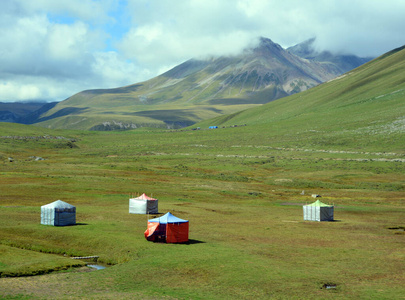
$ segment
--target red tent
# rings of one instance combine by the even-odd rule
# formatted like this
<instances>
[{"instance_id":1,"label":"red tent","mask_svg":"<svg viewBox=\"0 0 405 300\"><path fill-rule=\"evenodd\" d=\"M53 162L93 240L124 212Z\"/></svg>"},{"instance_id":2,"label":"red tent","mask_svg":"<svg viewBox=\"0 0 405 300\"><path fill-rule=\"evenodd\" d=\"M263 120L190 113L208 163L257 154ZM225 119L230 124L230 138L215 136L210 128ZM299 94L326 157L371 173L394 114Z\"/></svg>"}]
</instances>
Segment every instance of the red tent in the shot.
<instances>
[{"instance_id":1,"label":"red tent","mask_svg":"<svg viewBox=\"0 0 405 300\"><path fill-rule=\"evenodd\" d=\"M158 218L148 220L148 228L145 232L145 238L149 241L163 242L170 243L180 243L188 241L189 227L189 221L178 218L168 212L168 213Z\"/></svg>"}]
</instances>

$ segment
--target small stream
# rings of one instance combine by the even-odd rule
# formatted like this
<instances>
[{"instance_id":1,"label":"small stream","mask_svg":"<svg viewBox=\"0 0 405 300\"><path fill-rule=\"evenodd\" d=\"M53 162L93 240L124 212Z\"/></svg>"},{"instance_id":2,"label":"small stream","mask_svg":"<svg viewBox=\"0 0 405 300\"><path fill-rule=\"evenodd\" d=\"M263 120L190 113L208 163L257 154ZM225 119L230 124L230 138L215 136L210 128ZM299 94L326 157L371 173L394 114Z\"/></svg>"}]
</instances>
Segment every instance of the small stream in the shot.
<instances>
[{"instance_id":1,"label":"small stream","mask_svg":"<svg viewBox=\"0 0 405 300\"><path fill-rule=\"evenodd\" d=\"M97 264L91 263L85 265L88 267L89 267L93 268L97 270L101 270L106 268L105 266Z\"/></svg>"},{"instance_id":2,"label":"small stream","mask_svg":"<svg viewBox=\"0 0 405 300\"><path fill-rule=\"evenodd\" d=\"M97 263L97 261L93 260L81 260L86 263L86 266L92 268L96 270L102 270L106 268L108 266L101 264Z\"/></svg>"},{"instance_id":3,"label":"small stream","mask_svg":"<svg viewBox=\"0 0 405 300\"><path fill-rule=\"evenodd\" d=\"M72 257L73 259L77 259L82 261L87 264L86 265L86 266L97 270L101 270L106 268L107 266L102 264L98 264L97 261L98 260L98 256L84 256L82 257Z\"/></svg>"}]
</instances>

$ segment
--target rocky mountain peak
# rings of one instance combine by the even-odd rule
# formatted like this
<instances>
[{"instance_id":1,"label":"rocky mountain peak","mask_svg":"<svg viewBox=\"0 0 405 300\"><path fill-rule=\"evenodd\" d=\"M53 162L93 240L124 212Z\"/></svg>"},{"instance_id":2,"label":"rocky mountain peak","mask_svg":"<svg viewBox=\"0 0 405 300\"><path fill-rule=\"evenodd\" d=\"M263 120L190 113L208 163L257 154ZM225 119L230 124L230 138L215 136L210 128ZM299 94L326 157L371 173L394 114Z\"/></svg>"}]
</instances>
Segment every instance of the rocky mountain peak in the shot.
<instances>
[{"instance_id":1,"label":"rocky mountain peak","mask_svg":"<svg viewBox=\"0 0 405 300\"><path fill-rule=\"evenodd\" d=\"M312 38L303 42L291 47L287 48L287 51L297 56L313 61L317 62L328 63L333 66L338 68L339 72L345 73L373 59L373 57L360 57L353 55L349 55L335 54L330 51L322 50L324 51L318 51L315 46L316 38Z\"/></svg>"},{"instance_id":2,"label":"rocky mountain peak","mask_svg":"<svg viewBox=\"0 0 405 300\"><path fill-rule=\"evenodd\" d=\"M259 54L263 54L261 55L268 54L277 54L281 52L285 51L279 44L275 43L270 39L262 37L260 37L259 40L259 44L255 47L252 49L254 53Z\"/></svg>"}]
</instances>

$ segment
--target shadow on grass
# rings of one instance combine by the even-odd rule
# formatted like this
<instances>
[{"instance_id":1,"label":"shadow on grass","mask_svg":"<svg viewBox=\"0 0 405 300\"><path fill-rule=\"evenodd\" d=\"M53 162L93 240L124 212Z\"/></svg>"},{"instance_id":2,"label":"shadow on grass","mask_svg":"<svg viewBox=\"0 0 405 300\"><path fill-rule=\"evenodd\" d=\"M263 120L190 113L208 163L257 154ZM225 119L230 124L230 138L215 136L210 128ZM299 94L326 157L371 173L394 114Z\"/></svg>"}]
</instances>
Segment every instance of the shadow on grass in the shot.
<instances>
[{"instance_id":1,"label":"shadow on grass","mask_svg":"<svg viewBox=\"0 0 405 300\"><path fill-rule=\"evenodd\" d=\"M197 244L206 243L206 242L198 240L192 239L190 239L186 242L176 243L174 244L185 245L192 245ZM166 241L164 240L157 240L155 241L151 241L154 243L164 243L165 245Z\"/></svg>"},{"instance_id":2,"label":"shadow on grass","mask_svg":"<svg viewBox=\"0 0 405 300\"><path fill-rule=\"evenodd\" d=\"M188 242L184 243L185 244L190 245L195 244L206 243L203 241L193 239L189 239Z\"/></svg>"},{"instance_id":3,"label":"shadow on grass","mask_svg":"<svg viewBox=\"0 0 405 300\"><path fill-rule=\"evenodd\" d=\"M86 223L76 223L75 225L79 226L84 225L89 225Z\"/></svg>"}]
</instances>

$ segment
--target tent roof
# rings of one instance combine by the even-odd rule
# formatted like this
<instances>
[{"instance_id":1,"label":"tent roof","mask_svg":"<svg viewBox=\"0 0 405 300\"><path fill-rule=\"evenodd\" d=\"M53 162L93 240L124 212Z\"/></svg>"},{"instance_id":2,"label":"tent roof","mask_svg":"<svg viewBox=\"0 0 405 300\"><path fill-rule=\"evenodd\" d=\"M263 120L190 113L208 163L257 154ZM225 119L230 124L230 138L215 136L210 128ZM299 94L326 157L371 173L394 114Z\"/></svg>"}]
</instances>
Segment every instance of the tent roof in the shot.
<instances>
[{"instance_id":1,"label":"tent roof","mask_svg":"<svg viewBox=\"0 0 405 300\"><path fill-rule=\"evenodd\" d=\"M65 208L63 209L70 208L68 209L73 208L74 208L74 206L65 202L61 200L56 200L58 201L55 201L49 204L43 206L43 207L50 208Z\"/></svg>"},{"instance_id":2,"label":"tent roof","mask_svg":"<svg viewBox=\"0 0 405 300\"><path fill-rule=\"evenodd\" d=\"M331 207L334 205L329 205L321 202L320 200L316 200L314 203L306 205L308 206L312 206L327 207Z\"/></svg>"},{"instance_id":3,"label":"tent roof","mask_svg":"<svg viewBox=\"0 0 405 300\"><path fill-rule=\"evenodd\" d=\"M176 217L169 212L164 215L160 217L148 220L148 222L154 222L162 224L173 223L184 223L188 222L188 220L184 220L177 217Z\"/></svg>"},{"instance_id":4,"label":"tent roof","mask_svg":"<svg viewBox=\"0 0 405 300\"><path fill-rule=\"evenodd\" d=\"M156 199L148 196L144 193L140 196L132 199L141 200L158 200Z\"/></svg>"}]
</instances>

